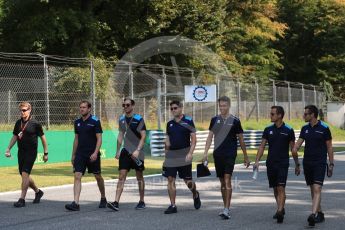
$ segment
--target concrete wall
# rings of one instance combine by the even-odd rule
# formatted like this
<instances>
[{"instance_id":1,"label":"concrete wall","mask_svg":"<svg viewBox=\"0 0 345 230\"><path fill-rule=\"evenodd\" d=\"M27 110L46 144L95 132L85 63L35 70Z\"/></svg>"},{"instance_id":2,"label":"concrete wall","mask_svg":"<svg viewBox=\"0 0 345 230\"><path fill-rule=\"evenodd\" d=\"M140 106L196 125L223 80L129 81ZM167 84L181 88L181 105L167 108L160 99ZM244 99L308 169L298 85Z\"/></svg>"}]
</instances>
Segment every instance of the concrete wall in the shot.
<instances>
[{"instance_id":1,"label":"concrete wall","mask_svg":"<svg viewBox=\"0 0 345 230\"><path fill-rule=\"evenodd\" d=\"M337 127L345 129L345 103L339 102L328 102L327 105L327 122Z\"/></svg>"}]
</instances>

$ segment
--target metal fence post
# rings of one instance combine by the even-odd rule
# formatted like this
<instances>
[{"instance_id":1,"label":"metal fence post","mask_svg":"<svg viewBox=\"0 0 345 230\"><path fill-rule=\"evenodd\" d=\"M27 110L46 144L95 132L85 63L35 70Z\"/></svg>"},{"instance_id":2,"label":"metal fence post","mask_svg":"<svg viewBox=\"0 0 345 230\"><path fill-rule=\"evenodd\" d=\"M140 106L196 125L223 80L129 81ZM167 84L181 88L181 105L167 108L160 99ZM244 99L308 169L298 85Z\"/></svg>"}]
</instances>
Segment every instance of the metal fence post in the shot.
<instances>
[{"instance_id":1,"label":"metal fence post","mask_svg":"<svg viewBox=\"0 0 345 230\"><path fill-rule=\"evenodd\" d=\"M144 103L143 108L143 117L145 122L146 120L146 99L144 96L143 101L143 105Z\"/></svg>"},{"instance_id":2,"label":"metal fence post","mask_svg":"<svg viewBox=\"0 0 345 230\"><path fill-rule=\"evenodd\" d=\"M237 116L240 117L240 106L241 98L240 89L241 85L240 87L240 83L238 80L237 85Z\"/></svg>"},{"instance_id":3,"label":"metal fence post","mask_svg":"<svg viewBox=\"0 0 345 230\"><path fill-rule=\"evenodd\" d=\"M192 117L195 121L195 102L192 102ZM192 85L194 86L196 83L194 75L194 71L192 69L191 73L192 77Z\"/></svg>"},{"instance_id":4,"label":"metal fence post","mask_svg":"<svg viewBox=\"0 0 345 230\"><path fill-rule=\"evenodd\" d=\"M130 63L129 65L129 95L131 99L134 99L134 81L133 77L134 78L132 69L132 65Z\"/></svg>"},{"instance_id":5,"label":"metal fence post","mask_svg":"<svg viewBox=\"0 0 345 230\"><path fill-rule=\"evenodd\" d=\"M90 65L91 81L91 93L90 97L91 95L92 105L92 114L94 114L95 116L96 111L96 107L95 86L95 73L93 63L94 62L90 61Z\"/></svg>"},{"instance_id":6,"label":"metal fence post","mask_svg":"<svg viewBox=\"0 0 345 230\"><path fill-rule=\"evenodd\" d=\"M291 120L291 93L290 82L287 82L288 88L288 119Z\"/></svg>"},{"instance_id":7,"label":"metal fence post","mask_svg":"<svg viewBox=\"0 0 345 230\"><path fill-rule=\"evenodd\" d=\"M161 79L158 79L157 82L157 106L158 104L157 113L157 120L158 128L160 131L161 127Z\"/></svg>"},{"instance_id":8,"label":"metal fence post","mask_svg":"<svg viewBox=\"0 0 345 230\"><path fill-rule=\"evenodd\" d=\"M11 120L11 90L9 90L8 93L8 116L7 123L10 124Z\"/></svg>"},{"instance_id":9,"label":"metal fence post","mask_svg":"<svg viewBox=\"0 0 345 230\"><path fill-rule=\"evenodd\" d=\"M301 83L302 91L302 96L303 110L305 107L305 93L304 84Z\"/></svg>"},{"instance_id":10,"label":"metal fence post","mask_svg":"<svg viewBox=\"0 0 345 230\"><path fill-rule=\"evenodd\" d=\"M220 87L220 81L219 76L217 76L216 81L217 81L216 90L217 99L219 99L219 95L221 95L219 93L220 89L219 91ZM217 114L218 110L218 104L216 99L215 108L215 116Z\"/></svg>"},{"instance_id":11,"label":"metal fence post","mask_svg":"<svg viewBox=\"0 0 345 230\"><path fill-rule=\"evenodd\" d=\"M258 122L259 118L259 85L256 79L255 78L256 92L256 119Z\"/></svg>"},{"instance_id":12,"label":"metal fence post","mask_svg":"<svg viewBox=\"0 0 345 230\"><path fill-rule=\"evenodd\" d=\"M164 123L166 123L167 119L167 77L165 72L165 68L163 66L162 70L162 74L164 83L164 107L163 105L164 111Z\"/></svg>"},{"instance_id":13,"label":"metal fence post","mask_svg":"<svg viewBox=\"0 0 345 230\"><path fill-rule=\"evenodd\" d=\"M313 84L314 101L314 105L317 106L318 106L317 103L317 99L316 88Z\"/></svg>"},{"instance_id":14,"label":"metal fence post","mask_svg":"<svg viewBox=\"0 0 345 230\"><path fill-rule=\"evenodd\" d=\"M49 93L49 75L48 71L47 60L45 55L43 55L43 63L44 73L46 97L45 99L46 101L46 127L48 131L50 127L50 110Z\"/></svg>"},{"instance_id":15,"label":"metal fence post","mask_svg":"<svg viewBox=\"0 0 345 230\"><path fill-rule=\"evenodd\" d=\"M276 93L278 93L276 91L275 80L272 80L272 84L273 96L273 105L276 105L277 103L277 97Z\"/></svg>"}]
</instances>

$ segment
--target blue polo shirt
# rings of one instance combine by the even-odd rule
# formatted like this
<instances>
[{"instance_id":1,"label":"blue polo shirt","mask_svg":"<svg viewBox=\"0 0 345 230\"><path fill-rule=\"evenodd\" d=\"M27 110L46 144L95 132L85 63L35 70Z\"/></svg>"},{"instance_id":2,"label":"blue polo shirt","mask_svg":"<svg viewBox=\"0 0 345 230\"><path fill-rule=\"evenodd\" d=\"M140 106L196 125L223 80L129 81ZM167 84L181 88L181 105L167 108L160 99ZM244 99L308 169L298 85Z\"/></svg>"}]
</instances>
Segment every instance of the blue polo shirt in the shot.
<instances>
[{"instance_id":1,"label":"blue polo shirt","mask_svg":"<svg viewBox=\"0 0 345 230\"><path fill-rule=\"evenodd\" d=\"M183 115L182 119L178 122L177 122L173 119L167 123L167 129L166 127L168 137L170 142L170 150L176 150L189 148L191 144L190 138L190 134L196 132L194 123L191 117Z\"/></svg>"},{"instance_id":2,"label":"blue polo shirt","mask_svg":"<svg viewBox=\"0 0 345 230\"><path fill-rule=\"evenodd\" d=\"M303 160L307 162L322 162L326 163L327 161L327 148L326 141L331 140L332 138L330 130L327 124L321 121L317 121L319 122L313 127L309 123L302 127L301 131L300 136L299 138L303 139L305 141L304 158Z\"/></svg>"},{"instance_id":3,"label":"blue polo shirt","mask_svg":"<svg viewBox=\"0 0 345 230\"><path fill-rule=\"evenodd\" d=\"M141 131L146 130L146 126L144 120L141 115L137 114L133 114L133 116L131 117L127 117L123 114L119 119L119 130L124 133L125 136L123 142L124 140L124 144L123 146L128 152L133 153L138 147L141 137Z\"/></svg>"},{"instance_id":4,"label":"blue polo shirt","mask_svg":"<svg viewBox=\"0 0 345 230\"><path fill-rule=\"evenodd\" d=\"M212 118L210 123L209 130L214 133L214 150L213 154L216 156L227 156L231 157L235 159L237 155L237 135L243 133L243 131L240 120L236 117L232 115L225 119L224 119L219 115Z\"/></svg>"},{"instance_id":5,"label":"blue polo shirt","mask_svg":"<svg viewBox=\"0 0 345 230\"><path fill-rule=\"evenodd\" d=\"M100 121L96 116L91 115L84 122L82 118L77 119L74 123L74 126L75 134L78 134L78 144L76 154L81 155L86 157L90 157L91 155L95 150L97 142L97 139L96 134L99 133L103 133Z\"/></svg>"},{"instance_id":6,"label":"blue polo shirt","mask_svg":"<svg viewBox=\"0 0 345 230\"><path fill-rule=\"evenodd\" d=\"M265 128L262 137L263 139L267 140L268 144L268 154L267 161L266 159L267 164L274 163L278 163L289 164L289 145L291 141L295 142L295 137L294 130L289 126L284 123L278 128L275 124L273 124Z\"/></svg>"}]
</instances>

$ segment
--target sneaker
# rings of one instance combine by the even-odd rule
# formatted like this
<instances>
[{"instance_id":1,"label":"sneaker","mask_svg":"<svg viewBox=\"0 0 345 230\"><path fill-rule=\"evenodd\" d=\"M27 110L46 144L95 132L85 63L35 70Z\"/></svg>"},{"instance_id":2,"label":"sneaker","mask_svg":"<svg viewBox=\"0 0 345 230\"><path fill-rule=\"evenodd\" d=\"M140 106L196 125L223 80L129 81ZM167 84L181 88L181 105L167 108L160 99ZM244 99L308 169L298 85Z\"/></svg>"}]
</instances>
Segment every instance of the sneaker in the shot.
<instances>
[{"instance_id":1,"label":"sneaker","mask_svg":"<svg viewBox=\"0 0 345 230\"><path fill-rule=\"evenodd\" d=\"M277 217L277 223L283 223L284 216L283 211L279 211L276 213Z\"/></svg>"},{"instance_id":2,"label":"sneaker","mask_svg":"<svg viewBox=\"0 0 345 230\"><path fill-rule=\"evenodd\" d=\"M164 214L170 214L177 213L177 207L175 206L170 205L168 208L168 210L167 208L164 212Z\"/></svg>"},{"instance_id":3,"label":"sneaker","mask_svg":"<svg viewBox=\"0 0 345 230\"><path fill-rule=\"evenodd\" d=\"M273 219L277 219L277 213L278 211L274 214ZM285 208L283 208L282 213L284 216L285 214Z\"/></svg>"},{"instance_id":4,"label":"sneaker","mask_svg":"<svg viewBox=\"0 0 345 230\"><path fill-rule=\"evenodd\" d=\"M139 201L139 202L135 208L137 210L142 210L146 208L145 202L143 201Z\"/></svg>"},{"instance_id":5,"label":"sneaker","mask_svg":"<svg viewBox=\"0 0 345 230\"><path fill-rule=\"evenodd\" d=\"M99 208L106 208L107 202L106 198L101 198L99 206Z\"/></svg>"},{"instance_id":6,"label":"sneaker","mask_svg":"<svg viewBox=\"0 0 345 230\"><path fill-rule=\"evenodd\" d=\"M231 215L230 217L230 210L226 208L222 211L224 212L221 214L222 219L230 219Z\"/></svg>"},{"instance_id":7,"label":"sneaker","mask_svg":"<svg viewBox=\"0 0 345 230\"><path fill-rule=\"evenodd\" d=\"M20 199L12 205L14 205L14 207L18 208L25 207L25 200L21 198Z\"/></svg>"},{"instance_id":8,"label":"sneaker","mask_svg":"<svg viewBox=\"0 0 345 230\"><path fill-rule=\"evenodd\" d=\"M119 211L119 203L115 201L116 202L108 202L106 206L106 207L111 209L115 211Z\"/></svg>"},{"instance_id":9,"label":"sneaker","mask_svg":"<svg viewBox=\"0 0 345 230\"><path fill-rule=\"evenodd\" d=\"M44 194L42 190L39 190L36 194L35 192L35 197L33 201L34 204L40 203L40 201L42 197Z\"/></svg>"},{"instance_id":10,"label":"sneaker","mask_svg":"<svg viewBox=\"0 0 345 230\"><path fill-rule=\"evenodd\" d=\"M317 213L316 220L315 222L317 223L321 223L325 221L324 214L324 213L320 211L320 212Z\"/></svg>"},{"instance_id":11,"label":"sneaker","mask_svg":"<svg viewBox=\"0 0 345 230\"><path fill-rule=\"evenodd\" d=\"M197 190L197 197L194 198L194 205L195 209L199 209L201 206L201 202L199 193Z\"/></svg>"},{"instance_id":12,"label":"sneaker","mask_svg":"<svg viewBox=\"0 0 345 230\"><path fill-rule=\"evenodd\" d=\"M315 226L316 218L315 214L311 214L308 218L307 220L309 224L310 227L314 227Z\"/></svg>"},{"instance_id":13,"label":"sneaker","mask_svg":"<svg viewBox=\"0 0 345 230\"><path fill-rule=\"evenodd\" d=\"M74 201L70 204L66 204L65 207L67 210L72 211L79 211L80 209L80 207L78 203L77 205Z\"/></svg>"}]
</instances>

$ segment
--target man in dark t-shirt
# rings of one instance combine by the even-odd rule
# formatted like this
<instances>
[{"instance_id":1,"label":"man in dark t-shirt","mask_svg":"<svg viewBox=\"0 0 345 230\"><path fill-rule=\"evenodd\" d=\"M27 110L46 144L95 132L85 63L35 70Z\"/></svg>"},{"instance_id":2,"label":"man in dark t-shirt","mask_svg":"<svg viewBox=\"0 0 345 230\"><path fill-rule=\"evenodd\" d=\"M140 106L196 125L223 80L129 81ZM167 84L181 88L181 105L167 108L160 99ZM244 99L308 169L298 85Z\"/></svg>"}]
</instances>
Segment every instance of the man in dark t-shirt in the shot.
<instances>
[{"instance_id":1,"label":"man in dark t-shirt","mask_svg":"<svg viewBox=\"0 0 345 230\"><path fill-rule=\"evenodd\" d=\"M312 202L312 214L310 214L307 220L310 226L315 226L315 223L319 223L325 221L324 214L321 210L321 193L326 171L328 176L332 176L334 164L334 155L332 145L332 138L330 130L327 124L322 121L318 120L318 108L312 104L305 107L304 114L304 120L309 123L302 127L299 138L293 150L296 154L301 145L305 142L303 162L303 166L306 184L310 186ZM329 165L327 165L327 154L328 152Z\"/></svg>"},{"instance_id":2,"label":"man in dark t-shirt","mask_svg":"<svg viewBox=\"0 0 345 230\"><path fill-rule=\"evenodd\" d=\"M104 180L101 174L101 167L100 150L102 143L102 133L103 133L100 121L97 117L91 114L91 103L88 101L81 101L79 105L79 109L81 117L74 122L74 126L75 136L74 140L72 153L72 157L71 161L73 166L74 172L74 200L72 203L64 205L66 209L72 211L80 211L79 200L81 189L81 179L85 172L87 167L89 173L93 173L97 183L101 196L99 208L105 208L107 203L105 195L105 191Z\"/></svg>"},{"instance_id":3,"label":"man in dark t-shirt","mask_svg":"<svg viewBox=\"0 0 345 230\"><path fill-rule=\"evenodd\" d=\"M284 206L286 198L285 189L288 174L289 162L289 149L292 150L295 142L295 137L294 130L289 126L283 122L284 110L282 106L272 106L270 114L272 124L265 128L264 132L263 132L261 144L258 150L254 167L254 171L259 169L259 161L263 155L266 143L268 143L268 154L266 162L267 171L267 175L269 182L269 187L273 189L277 205L277 210L273 218L277 220L278 223L282 223L284 218L285 212ZM295 171L296 175L299 175L300 171L299 167L298 154L292 154L295 162Z\"/></svg>"},{"instance_id":4,"label":"man in dark t-shirt","mask_svg":"<svg viewBox=\"0 0 345 230\"><path fill-rule=\"evenodd\" d=\"M6 151L6 157L11 157L10 150L17 141L18 149L18 166L19 172L22 178L21 195L19 200L14 203L14 207L24 207L26 194L29 187L35 191L35 198L33 203L39 203L41 198L44 193L39 189L38 189L33 180L30 176L33 166L37 156L38 138L39 136L41 140L44 150L43 162L47 162L48 158L48 151L46 139L42 128L41 124L31 116L32 106L27 102L21 102L19 106L21 117L15 124L13 132L13 136Z\"/></svg>"},{"instance_id":5,"label":"man in dark t-shirt","mask_svg":"<svg viewBox=\"0 0 345 230\"><path fill-rule=\"evenodd\" d=\"M203 161L207 161L208 157L208 151L211 146L213 138L214 136L214 149L213 154L217 177L219 178L221 185L221 192L223 200L224 210L218 214L224 219L230 219L230 205L232 193L231 177L233 172L235 162L237 155L237 141L238 139L244 156L244 163L248 169L250 164L246 150L243 135L243 131L240 120L236 117L230 114L230 98L223 96L218 99L220 114L212 118L209 127L209 134L206 142Z\"/></svg>"}]
</instances>

